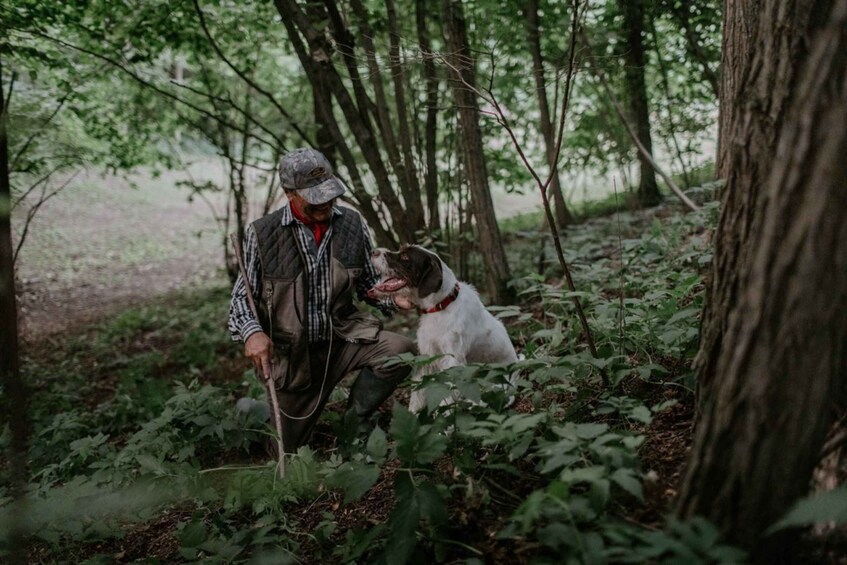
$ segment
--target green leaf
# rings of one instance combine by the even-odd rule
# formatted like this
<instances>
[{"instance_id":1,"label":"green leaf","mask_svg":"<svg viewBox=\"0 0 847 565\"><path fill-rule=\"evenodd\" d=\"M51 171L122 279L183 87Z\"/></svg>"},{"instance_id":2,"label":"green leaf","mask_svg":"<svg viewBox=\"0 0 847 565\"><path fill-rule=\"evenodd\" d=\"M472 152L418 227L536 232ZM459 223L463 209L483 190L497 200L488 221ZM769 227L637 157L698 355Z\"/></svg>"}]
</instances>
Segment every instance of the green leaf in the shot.
<instances>
[{"instance_id":1,"label":"green leaf","mask_svg":"<svg viewBox=\"0 0 847 565\"><path fill-rule=\"evenodd\" d=\"M593 439L605 433L608 429L608 425L600 423L589 423L585 424L580 424L576 426L576 436L582 439Z\"/></svg>"},{"instance_id":2,"label":"green leaf","mask_svg":"<svg viewBox=\"0 0 847 565\"><path fill-rule=\"evenodd\" d=\"M416 531L421 518L420 509L413 482L407 473L397 473L395 487L395 506L389 518L390 533L386 542L385 559L386 563L406 563L417 545Z\"/></svg>"},{"instance_id":3,"label":"green leaf","mask_svg":"<svg viewBox=\"0 0 847 565\"><path fill-rule=\"evenodd\" d=\"M444 399L451 395L451 389L446 385L439 382L428 384L424 389L426 399L427 409L430 413L437 408Z\"/></svg>"},{"instance_id":4,"label":"green leaf","mask_svg":"<svg viewBox=\"0 0 847 565\"><path fill-rule=\"evenodd\" d=\"M611 480L623 489L634 496L639 500L643 500L643 488L641 482L634 476L632 471L627 469L618 469L610 475Z\"/></svg>"},{"instance_id":5,"label":"green leaf","mask_svg":"<svg viewBox=\"0 0 847 565\"><path fill-rule=\"evenodd\" d=\"M376 426L371 433L367 441L366 450L368 454L375 462L380 463L384 462L387 454L388 444L385 432L378 426Z\"/></svg>"},{"instance_id":6,"label":"green leaf","mask_svg":"<svg viewBox=\"0 0 847 565\"><path fill-rule=\"evenodd\" d=\"M341 465L333 472L326 477L327 485L333 488L339 488L343 489L345 493L344 500L345 504L358 499L374 485L379 477L380 471L379 466L350 461Z\"/></svg>"},{"instance_id":7,"label":"green leaf","mask_svg":"<svg viewBox=\"0 0 847 565\"><path fill-rule=\"evenodd\" d=\"M201 519L190 523L180 532L179 537L181 546L185 548L195 548L205 541L207 536L207 532L205 524Z\"/></svg>"},{"instance_id":8,"label":"green leaf","mask_svg":"<svg viewBox=\"0 0 847 565\"><path fill-rule=\"evenodd\" d=\"M842 487L802 499L781 519L766 531L768 535L783 529L794 527L805 526L825 522L833 522L837 524L847 523L847 487Z\"/></svg>"}]
</instances>

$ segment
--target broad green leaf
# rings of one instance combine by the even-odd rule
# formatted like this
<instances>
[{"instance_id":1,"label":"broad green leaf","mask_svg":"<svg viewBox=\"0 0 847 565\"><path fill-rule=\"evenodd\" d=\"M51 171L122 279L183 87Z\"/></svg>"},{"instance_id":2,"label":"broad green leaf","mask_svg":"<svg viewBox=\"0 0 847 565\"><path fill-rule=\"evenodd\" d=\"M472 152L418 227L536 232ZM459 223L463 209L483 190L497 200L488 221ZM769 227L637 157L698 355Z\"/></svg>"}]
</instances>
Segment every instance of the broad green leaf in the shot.
<instances>
[{"instance_id":1,"label":"broad green leaf","mask_svg":"<svg viewBox=\"0 0 847 565\"><path fill-rule=\"evenodd\" d=\"M841 524L847 523L847 487L841 487L836 489L804 498L797 502L787 514L767 530L765 534L770 534L786 528L812 525L817 523L830 522Z\"/></svg>"},{"instance_id":2,"label":"broad green leaf","mask_svg":"<svg viewBox=\"0 0 847 565\"><path fill-rule=\"evenodd\" d=\"M326 479L327 485L332 488L339 488L343 489L345 493L344 500L345 504L358 499L374 485L379 477L380 471L379 466L350 461L343 464L332 472Z\"/></svg>"},{"instance_id":3,"label":"broad green leaf","mask_svg":"<svg viewBox=\"0 0 847 565\"><path fill-rule=\"evenodd\" d=\"M582 439L593 439L605 433L608 429L608 425L601 423L589 423L585 424L580 424L576 426L576 436Z\"/></svg>"},{"instance_id":4,"label":"broad green leaf","mask_svg":"<svg viewBox=\"0 0 847 565\"><path fill-rule=\"evenodd\" d=\"M373 460L379 464L383 462L387 454L388 444L385 432L377 425L372 431L367 441L366 450L368 454Z\"/></svg>"},{"instance_id":5,"label":"broad green leaf","mask_svg":"<svg viewBox=\"0 0 847 565\"><path fill-rule=\"evenodd\" d=\"M634 476L632 471L628 469L618 469L612 473L610 477L617 485L640 500L643 500L643 488L641 482Z\"/></svg>"}]
</instances>

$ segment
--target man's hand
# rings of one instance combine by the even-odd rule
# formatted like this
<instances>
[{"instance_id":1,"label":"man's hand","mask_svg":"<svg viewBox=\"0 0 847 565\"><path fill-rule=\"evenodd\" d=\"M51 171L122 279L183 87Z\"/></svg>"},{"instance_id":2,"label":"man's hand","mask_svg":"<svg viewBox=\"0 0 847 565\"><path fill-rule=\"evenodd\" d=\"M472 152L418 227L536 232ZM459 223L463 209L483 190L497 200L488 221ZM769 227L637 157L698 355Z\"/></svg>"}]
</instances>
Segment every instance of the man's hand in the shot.
<instances>
[{"instance_id":1,"label":"man's hand","mask_svg":"<svg viewBox=\"0 0 847 565\"><path fill-rule=\"evenodd\" d=\"M273 352L273 344L270 338L263 332L257 332L249 336L245 344L245 356L251 359L257 372L266 379L271 379L271 369L270 362Z\"/></svg>"},{"instance_id":2,"label":"man's hand","mask_svg":"<svg viewBox=\"0 0 847 565\"><path fill-rule=\"evenodd\" d=\"M405 296L395 295L392 297L395 304L401 309L410 310L415 308L415 305L411 302Z\"/></svg>"}]
</instances>

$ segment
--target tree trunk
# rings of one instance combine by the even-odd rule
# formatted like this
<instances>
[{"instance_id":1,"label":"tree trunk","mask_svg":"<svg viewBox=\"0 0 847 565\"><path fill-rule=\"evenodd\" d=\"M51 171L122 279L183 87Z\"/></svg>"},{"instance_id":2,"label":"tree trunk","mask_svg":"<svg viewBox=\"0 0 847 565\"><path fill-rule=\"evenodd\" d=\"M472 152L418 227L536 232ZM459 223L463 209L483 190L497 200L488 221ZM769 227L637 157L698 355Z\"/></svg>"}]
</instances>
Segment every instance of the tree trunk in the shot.
<instances>
[{"instance_id":1,"label":"tree trunk","mask_svg":"<svg viewBox=\"0 0 847 565\"><path fill-rule=\"evenodd\" d=\"M302 65L311 83L323 83L335 98L343 114L353 136L375 180L380 197L391 214L393 228L404 241L415 241L417 229L422 228L407 221L407 214L393 187L370 123L369 114L373 104L364 92L358 76L350 76L354 91L354 97L350 95L341 76L332 62L333 47L323 30L317 30L295 0L275 0L275 5ZM354 69L356 62L349 60L353 53L342 53L348 69ZM305 38L308 52L300 40L300 33Z\"/></svg>"},{"instance_id":2,"label":"tree trunk","mask_svg":"<svg viewBox=\"0 0 847 565\"><path fill-rule=\"evenodd\" d=\"M11 195L8 148L8 107L10 101L6 99L2 60L0 60L0 352L0 382L3 388L4 411L11 434L10 448L7 453L8 471L10 488L9 493L15 504L22 504L27 480L26 460L27 412L27 393L20 374L17 310L12 245L11 222ZM24 562L26 553L23 533L13 520L12 529L7 538L10 562Z\"/></svg>"},{"instance_id":3,"label":"tree trunk","mask_svg":"<svg viewBox=\"0 0 847 565\"><path fill-rule=\"evenodd\" d=\"M652 157L652 143L645 75L645 56L642 38L645 14L644 0L620 0L619 5L622 12L625 38L624 42L625 80L631 118L637 137ZM661 203L662 197L658 189L655 172L650 160L639 151L640 179L637 194L640 203L646 207Z\"/></svg>"},{"instance_id":4,"label":"tree trunk","mask_svg":"<svg viewBox=\"0 0 847 565\"><path fill-rule=\"evenodd\" d=\"M546 89L546 82L540 40L538 6L539 0L529 0L525 6L526 27L529 46L533 62L533 71L539 103L541 132L545 143L548 165L553 173L548 193L552 193L555 208L556 220L560 228L575 222L573 217L566 205L562 191L557 163L555 132L550 113Z\"/></svg>"},{"instance_id":5,"label":"tree trunk","mask_svg":"<svg viewBox=\"0 0 847 565\"><path fill-rule=\"evenodd\" d=\"M459 123L467 178L471 195L471 202L478 232L480 247L486 262L487 285L492 301L499 304L509 304L515 300L514 290L507 285L510 274L495 214L489 187L480 126L478 102L471 88L475 88L474 61L469 45L462 5L459 0L443 0L444 26L448 50L447 59L452 68L450 72L454 75L451 84L458 110Z\"/></svg>"},{"instance_id":6,"label":"tree trunk","mask_svg":"<svg viewBox=\"0 0 847 565\"><path fill-rule=\"evenodd\" d=\"M735 266L740 272L735 291L738 301L724 306L726 323L712 388L702 410L677 509L682 517L703 516L717 524L730 541L754 550L754 560L771 563L786 547L775 540L760 541L761 534L809 490L811 476L836 409L844 407L847 372L847 245L847 223L843 222L847 207L847 130L840 125L847 123L847 1L766 0L760 8L756 37L748 44L753 50L753 68L740 92L762 96L733 108L746 114L733 119L738 132L762 131L763 126L751 127L750 122L764 122L761 110L780 110L775 152L766 151L774 142L763 137L764 150L749 142L735 149L740 156L730 155L728 192L753 190L752 183L764 180L755 200L747 201L752 210L735 210L735 218L753 217L753 227L744 237L745 256ZM803 39L809 53L791 49L783 59L772 47L788 48L787 30ZM735 231L725 222L717 234L719 242ZM790 66L792 81L781 81ZM736 284L735 280L720 278L720 284Z\"/></svg>"},{"instance_id":7,"label":"tree trunk","mask_svg":"<svg viewBox=\"0 0 847 565\"><path fill-rule=\"evenodd\" d=\"M714 257L707 285L705 306L701 320L700 348L695 363L698 392L698 410L702 408L702 399L710 397L708 390L715 377L730 313L739 300L739 276L751 246L754 222L761 209L761 189L772 167L776 145L799 69L804 61L810 14L816 9L814 0L799 0L797 10L783 10L773 0L762 3L751 0L725 0L723 61L719 123L720 127L718 175L726 180L721 196L721 209L714 244Z\"/></svg>"},{"instance_id":8,"label":"tree trunk","mask_svg":"<svg viewBox=\"0 0 847 565\"><path fill-rule=\"evenodd\" d=\"M441 229L440 214L438 203L438 175L436 145L437 139L438 91L438 80L435 63L431 55L431 45L426 20L426 0L416 0L416 25L419 47L424 59L423 64L427 90L426 101L426 118L424 135L426 172L424 178L424 182L427 201L428 217L428 226L431 234L437 232Z\"/></svg>"},{"instance_id":9,"label":"tree trunk","mask_svg":"<svg viewBox=\"0 0 847 565\"><path fill-rule=\"evenodd\" d=\"M421 190L418 178L418 173L413 155L413 149L412 138L408 121L408 114L405 90L402 75L403 71L400 50L400 32L393 0L385 0L389 30L389 61L394 89L394 94L397 117L399 139L403 157L403 174L405 178L398 179L406 186L405 198L408 221L418 228L423 228L425 224L423 211Z\"/></svg>"}]
</instances>

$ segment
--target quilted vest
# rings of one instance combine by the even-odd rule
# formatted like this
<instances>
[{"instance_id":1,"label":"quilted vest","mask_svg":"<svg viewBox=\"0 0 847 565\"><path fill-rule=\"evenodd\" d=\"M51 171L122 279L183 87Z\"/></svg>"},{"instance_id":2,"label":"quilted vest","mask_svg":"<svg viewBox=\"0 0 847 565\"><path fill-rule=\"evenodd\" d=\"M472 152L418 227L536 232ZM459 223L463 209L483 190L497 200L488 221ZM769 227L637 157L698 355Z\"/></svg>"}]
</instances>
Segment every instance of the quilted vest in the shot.
<instances>
[{"instance_id":1,"label":"quilted vest","mask_svg":"<svg viewBox=\"0 0 847 565\"><path fill-rule=\"evenodd\" d=\"M305 263L294 232L295 224L283 225L281 220L282 210L278 210L252 223L258 240L259 258L262 269L262 292L257 301L261 326L274 343L273 376L279 388L288 391L303 391L311 385L308 331L308 274L305 270ZM349 342L375 343L382 327L381 322L369 313L359 311L353 303L357 280L367 263L365 233L359 212L339 206L342 215L333 217L330 238L330 322L333 339L340 338Z\"/></svg>"}]
</instances>

